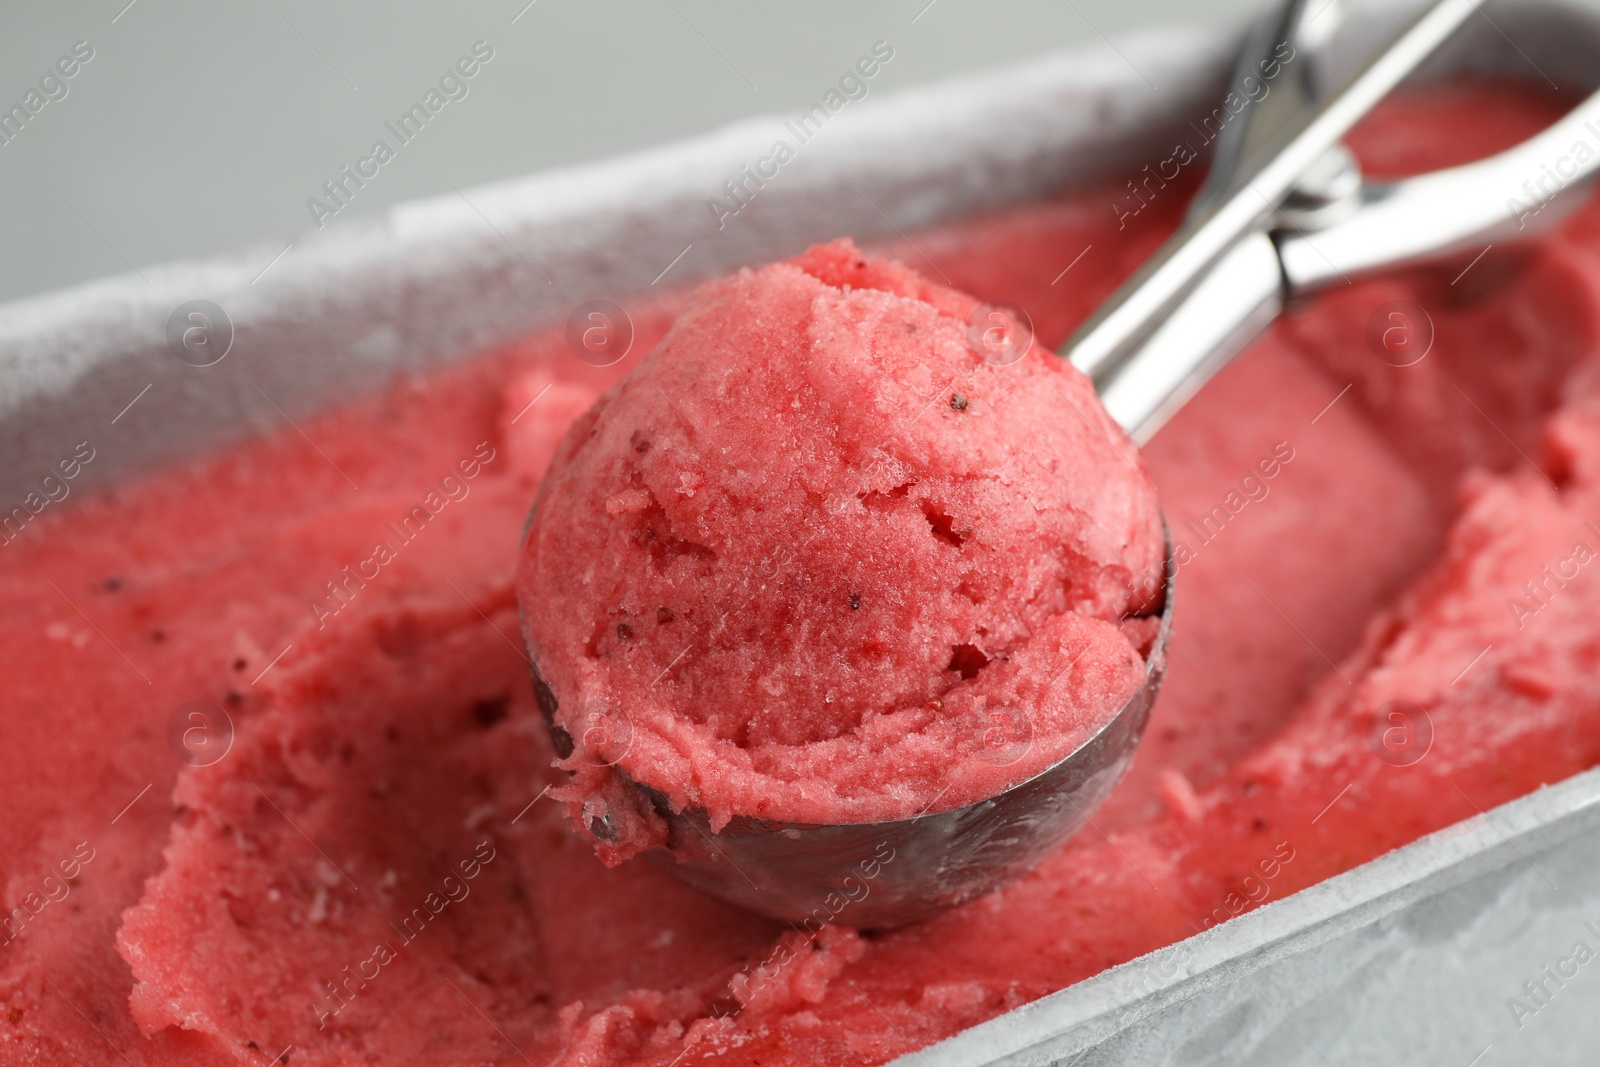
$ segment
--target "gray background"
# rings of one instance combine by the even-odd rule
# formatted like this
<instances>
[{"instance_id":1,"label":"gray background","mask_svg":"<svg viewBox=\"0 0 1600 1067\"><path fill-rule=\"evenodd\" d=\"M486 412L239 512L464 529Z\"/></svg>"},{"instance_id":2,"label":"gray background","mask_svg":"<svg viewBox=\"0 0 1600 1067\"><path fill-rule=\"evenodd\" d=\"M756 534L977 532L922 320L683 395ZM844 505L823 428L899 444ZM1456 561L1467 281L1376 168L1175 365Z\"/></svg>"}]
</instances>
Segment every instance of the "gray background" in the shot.
<instances>
[{"instance_id":1,"label":"gray background","mask_svg":"<svg viewBox=\"0 0 1600 1067\"><path fill-rule=\"evenodd\" d=\"M0 110L10 109L79 40L93 45L95 56L0 152L0 302L156 263L258 244L284 245L314 225L306 201L380 138L398 144L383 128L419 99L479 39L494 47L494 58L361 191L338 218L370 216L399 201L645 148L755 114L794 112L811 105L879 38L893 45L896 56L869 85L877 97L959 73L1014 62L1079 42L1110 51L1109 37L1163 22L1237 18L1260 0L830 0L789 4L709 0L477 0L445 3L288 0L80 0L19 2L0 12Z\"/></svg>"}]
</instances>

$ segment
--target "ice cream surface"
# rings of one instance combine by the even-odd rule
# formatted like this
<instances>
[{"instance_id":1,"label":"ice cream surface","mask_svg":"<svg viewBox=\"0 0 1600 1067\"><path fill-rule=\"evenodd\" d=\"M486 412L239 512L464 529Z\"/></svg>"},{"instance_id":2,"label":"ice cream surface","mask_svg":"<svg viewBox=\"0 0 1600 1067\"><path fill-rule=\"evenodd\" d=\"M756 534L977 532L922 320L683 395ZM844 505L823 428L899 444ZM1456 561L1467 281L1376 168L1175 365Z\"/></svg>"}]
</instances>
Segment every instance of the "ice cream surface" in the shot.
<instances>
[{"instance_id":1,"label":"ice cream surface","mask_svg":"<svg viewBox=\"0 0 1600 1067\"><path fill-rule=\"evenodd\" d=\"M666 795L675 808L701 806L717 828L734 814L808 823L885 821L968 804L1035 774L1072 751L1122 707L1142 683L1163 571L1164 541L1155 491L1129 440L1103 410L1085 376L1032 340L1025 323L990 324L979 301L841 241L703 287L650 355L568 431L530 521L517 583L530 652L574 749L563 762L578 781L563 791L582 827L606 815L602 854L611 860L651 842L660 820L638 794L618 787L618 770Z\"/></svg>"},{"instance_id":2,"label":"ice cream surface","mask_svg":"<svg viewBox=\"0 0 1600 1067\"><path fill-rule=\"evenodd\" d=\"M1006 888L921 925L874 937L828 926L815 939L699 896L642 862L606 869L548 792L563 784L516 632L515 561L527 507L565 432L628 368L593 369L573 358L558 330L428 378L401 378L376 395L142 481L46 509L0 547L0 910L0 1063L11 1065L422 1064L881 1064L1600 762L1600 386L1600 212L1592 203L1549 235L1463 263L1354 283L1289 316L1194 399L1144 450L1181 560L1169 673L1132 772L1096 817L1097 827ZM955 289L1028 308L1041 345L1055 345L1176 225L1185 196L1175 184L1118 229L1119 182L895 241L880 251L909 263L925 253ZM1519 84L1467 82L1410 91L1386 103L1350 140L1369 173L1395 175L1463 162L1513 144L1550 123L1565 103ZM1427 309L1434 339L1426 359L1401 368L1372 348L1370 322L1398 300ZM640 354L657 345L691 297L628 301ZM1424 758L1382 744L1399 709L1433 733ZM1463 1031L1438 1056L1466 1064L1489 1040ZM430 500L429 520L405 539L390 527ZM139 406L88 444L110 449ZM381 554L387 562L359 585L343 576Z\"/></svg>"}]
</instances>

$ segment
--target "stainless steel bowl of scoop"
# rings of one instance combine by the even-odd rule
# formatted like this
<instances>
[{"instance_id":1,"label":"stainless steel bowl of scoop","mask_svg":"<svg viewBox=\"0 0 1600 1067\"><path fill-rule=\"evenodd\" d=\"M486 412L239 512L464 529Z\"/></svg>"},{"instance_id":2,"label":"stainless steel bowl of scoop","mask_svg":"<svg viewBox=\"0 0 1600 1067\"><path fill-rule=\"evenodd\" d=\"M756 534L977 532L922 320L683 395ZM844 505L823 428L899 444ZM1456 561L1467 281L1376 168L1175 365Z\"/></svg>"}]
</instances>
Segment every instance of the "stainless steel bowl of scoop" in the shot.
<instances>
[{"instance_id":1,"label":"stainless steel bowl of scoop","mask_svg":"<svg viewBox=\"0 0 1600 1067\"><path fill-rule=\"evenodd\" d=\"M705 811L693 806L676 811L661 792L614 769L668 825L667 844L642 853L651 864L707 895L809 929L834 922L862 928L889 928L918 921L987 893L1034 867L1082 827L1130 766L1164 675L1173 608L1173 567L1169 540L1157 632L1146 655L1144 681L1129 700L1101 728L1056 764L984 800L899 820L822 825L738 816L715 832ZM557 699L534 664L534 687L559 757L571 754L573 740L556 720ZM596 818L588 828L598 839L610 837L605 821Z\"/></svg>"}]
</instances>

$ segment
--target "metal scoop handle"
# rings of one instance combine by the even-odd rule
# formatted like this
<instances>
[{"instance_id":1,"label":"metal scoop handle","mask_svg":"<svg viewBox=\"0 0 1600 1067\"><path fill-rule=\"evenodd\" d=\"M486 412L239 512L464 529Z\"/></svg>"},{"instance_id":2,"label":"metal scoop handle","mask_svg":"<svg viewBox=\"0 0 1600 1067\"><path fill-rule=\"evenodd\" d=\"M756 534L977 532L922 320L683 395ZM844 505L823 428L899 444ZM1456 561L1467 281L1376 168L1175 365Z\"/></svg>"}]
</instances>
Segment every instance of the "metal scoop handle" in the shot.
<instances>
[{"instance_id":1,"label":"metal scoop handle","mask_svg":"<svg viewBox=\"0 0 1600 1067\"><path fill-rule=\"evenodd\" d=\"M1225 176L1212 176L1186 224L1071 338L1061 353L1092 378L1110 414L1141 444L1207 380L1277 317L1286 298L1359 274L1530 232L1564 215L1600 163L1600 92L1555 125L1522 145L1487 160L1396 183L1364 185L1338 140L1476 9L1480 0L1439 0L1340 88L1296 115L1270 112L1265 133L1250 125L1218 149ZM1539 185L1542 164L1556 165L1580 138L1597 151L1561 172L1559 189ZM1298 210L1294 196L1310 180L1348 190L1343 196L1319 200L1314 211ZM1284 34L1304 36L1309 21L1306 0L1292 0L1276 24Z\"/></svg>"}]
</instances>

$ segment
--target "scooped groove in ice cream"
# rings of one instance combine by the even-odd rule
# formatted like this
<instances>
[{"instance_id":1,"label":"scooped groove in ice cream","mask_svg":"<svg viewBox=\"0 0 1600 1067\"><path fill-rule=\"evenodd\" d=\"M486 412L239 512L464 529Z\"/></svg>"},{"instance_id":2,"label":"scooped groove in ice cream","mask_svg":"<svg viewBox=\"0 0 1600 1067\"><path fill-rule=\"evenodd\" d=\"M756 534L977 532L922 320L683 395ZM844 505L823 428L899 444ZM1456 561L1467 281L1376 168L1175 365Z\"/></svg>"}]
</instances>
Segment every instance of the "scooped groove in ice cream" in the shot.
<instances>
[{"instance_id":1,"label":"scooped groove in ice cream","mask_svg":"<svg viewBox=\"0 0 1600 1067\"><path fill-rule=\"evenodd\" d=\"M718 828L735 814L812 823L884 821L971 803L1037 773L1067 754L1115 714L1142 683L1160 597L1164 542L1157 498L1134 450L1078 371L1018 332L1008 347L985 346L980 302L841 241L704 286L651 355L568 431L533 510L517 580L525 636L555 722L570 738L571 784L556 794L585 827L604 816L601 855L613 863L661 839L662 821L617 778L618 770L665 795L674 808L700 806Z\"/></svg>"}]
</instances>

